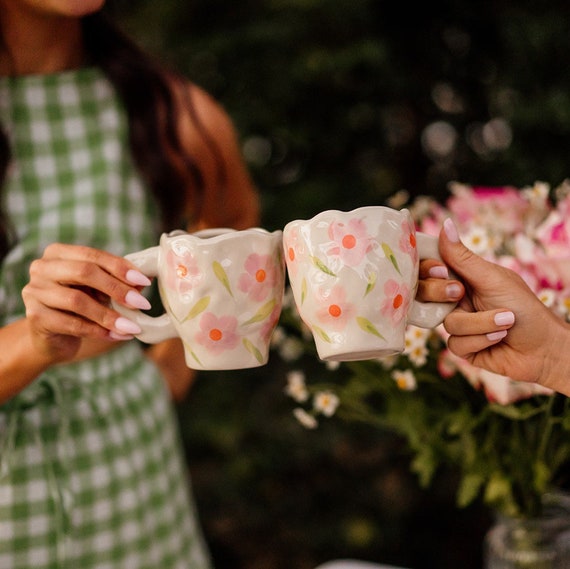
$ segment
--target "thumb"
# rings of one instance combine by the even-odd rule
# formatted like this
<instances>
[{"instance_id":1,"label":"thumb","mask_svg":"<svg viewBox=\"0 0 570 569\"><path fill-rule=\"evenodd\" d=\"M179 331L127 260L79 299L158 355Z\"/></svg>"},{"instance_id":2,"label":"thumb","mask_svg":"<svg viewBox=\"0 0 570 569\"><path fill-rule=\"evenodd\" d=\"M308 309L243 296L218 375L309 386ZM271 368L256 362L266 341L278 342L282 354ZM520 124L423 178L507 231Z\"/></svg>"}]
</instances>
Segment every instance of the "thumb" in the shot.
<instances>
[{"instance_id":1,"label":"thumb","mask_svg":"<svg viewBox=\"0 0 570 569\"><path fill-rule=\"evenodd\" d=\"M444 222L439 238L439 249L442 259L464 282L476 285L479 282L486 279L487 271L489 262L485 260L467 248L460 240L458 231L452 219L448 218Z\"/></svg>"}]
</instances>

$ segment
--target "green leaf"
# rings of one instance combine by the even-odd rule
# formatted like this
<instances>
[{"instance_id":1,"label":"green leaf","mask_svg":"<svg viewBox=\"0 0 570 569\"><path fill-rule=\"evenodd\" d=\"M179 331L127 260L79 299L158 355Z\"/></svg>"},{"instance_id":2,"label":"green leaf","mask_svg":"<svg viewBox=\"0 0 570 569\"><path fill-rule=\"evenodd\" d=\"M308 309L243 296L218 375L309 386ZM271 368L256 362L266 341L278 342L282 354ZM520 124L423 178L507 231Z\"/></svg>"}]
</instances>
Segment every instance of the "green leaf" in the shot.
<instances>
[{"instance_id":1,"label":"green leaf","mask_svg":"<svg viewBox=\"0 0 570 569\"><path fill-rule=\"evenodd\" d=\"M303 304L306 298L307 290L307 285L306 278L304 278L302 279L301 288L301 305Z\"/></svg>"},{"instance_id":2,"label":"green leaf","mask_svg":"<svg viewBox=\"0 0 570 569\"><path fill-rule=\"evenodd\" d=\"M262 321L266 319L272 312L276 304L276 300L272 299L265 304L257 311L255 315L248 320L242 324L243 326Z\"/></svg>"},{"instance_id":3,"label":"green leaf","mask_svg":"<svg viewBox=\"0 0 570 569\"><path fill-rule=\"evenodd\" d=\"M386 256L391 262L394 267L399 274L401 274L395 255L392 249L387 243L383 242L381 245L384 252Z\"/></svg>"},{"instance_id":4,"label":"green leaf","mask_svg":"<svg viewBox=\"0 0 570 569\"><path fill-rule=\"evenodd\" d=\"M485 477L479 474L474 473L470 473L464 475L460 483L457 493L457 505L460 507L465 507L472 503L477 497L485 481Z\"/></svg>"},{"instance_id":5,"label":"green leaf","mask_svg":"<svg viewBox=\"0 0 570 569\"><path fill-rule=\"evenodd\" d=\"M385 338L368 319L357 315L356 320L358 325L362 330L366 332L374 335L384 340Z\"/></svg>"},{"instance_id":6,"label":"green leaf","mask_svg":"<svg viewBox=\"0 0 570 569\"><path fill-rule=\"evenodd\" d=\"M419 451L411 463L410 467L418 476L420 485L425 488L429 485L436 471L437 463L430 448L426 447L423 451Z\"/></svg>"},{"instance_id":7,"label":"green leaf","mask_svg":"<svg viewBox=\"0 0 570 569\"><path fill-rule=\"evenodd\" d=\"M331 276L336 277L337 275L331 270L318 258L314 256L310 256L310 258L313 263L318 269L327 274Z\"/></svg>"},{"instance_id":8,"label":"green leaf","mask_svg":"<svg viewBox=\"0 0 570 569\"><path fill-rule=\"evenodd\" d=\"M230 285L229 279L223 267L218 261L214 261L212 265L214 273L218 279L224 286L231 296L233 297L233 294Z\"/></svg>"},{"instance_id":9,"label":"green leaf","mask_svg":"<svg viewBox=\"0 0 570 569\"><path fill-rule=\"evenodd\" d=\"M188 353L190 353L190 354L199 365L200 367L204 367L202 363L198 357L191 348L185 341L184 344L184 345Z\"/></svg>"},{"instance_id":10,"label":"green leaf","mask_svg":"<svg viewBox=\"0 0 570 569\"><path fill-rule=\"evenodd\" d=\"M329 343L333 343L331 339L324 330L319 327L315 325L312 325L312 328L313 332L317 333L323 340Z\"/></svg>"},{"instance_id":11,"label":"green leaf","mask_svg":"<svg viewBox=\"0 0 570 569\"><path fill-rule=\"evenodd\" d=\"M546 490L552 478L552 474L551 470L545 462L539 461L534 464L533 472L534 476L534 481L535 487L542 491Z\"/></svg>"},{"instance_id":12,"label":"green leaf","mask_svg":"<svg viewBox=\"0 0 570 569\"><path fill-rule=\"evenodd\" d=\"M206 296L196 302L187 315L182 322L195 318L199 314L205 310L208 306L210 302L210 296Z\"/></svg>"},{"instance_id":13,"label":"green leaf","mask_svg":"<svg viewBox=\"0 0 570 569\"><path fill-rule=\"evenodd\" d=\"M367 286L365 291L364 296L368 295L374 288L376 284L377 280L377 273L372 271L369 275Z\"/></svg>"},{"instance_id":14,"label":"green leaf","mask_svg":"<svg viewBox=\"0 0 570 569\"><path fill-rule=\"evenodd\" d=\"M246 338L244 338L243 343L246 349L256 358L259 363L263 363L264 359L263 355L262 354L258 348L250 341Z\"/></svg>"},{"instance_id":15,"label":"green leaf","mask_svg":"<svg viewBox=\"0 0 570 569\"><path fill-rule=\"evenodd\" d=\"M484 497L485 502L495 507L499 507L503 504L507 504L512 502L511 484L509 479L500 474L495 472L491 476L485 488Z\"/></svg>"}]
</instances>

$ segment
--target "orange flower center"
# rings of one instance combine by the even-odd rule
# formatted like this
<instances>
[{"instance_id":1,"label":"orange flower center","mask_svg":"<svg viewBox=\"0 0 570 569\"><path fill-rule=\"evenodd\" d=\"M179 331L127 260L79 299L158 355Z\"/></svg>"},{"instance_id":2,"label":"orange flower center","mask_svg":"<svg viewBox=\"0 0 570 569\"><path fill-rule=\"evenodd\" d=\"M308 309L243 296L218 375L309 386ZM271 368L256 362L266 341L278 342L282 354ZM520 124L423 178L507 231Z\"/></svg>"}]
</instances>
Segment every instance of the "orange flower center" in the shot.
<instances>
[{"instance_id":1,"label":"orange flower center","mask_svg":"<svg viewBox=\"0 0 570 569\"><path fill-rule=\"evenodd\" d=\"M221 330L214 328L212 329L211 329L209 333L209 337L212 341L216 342L220 340L221 340L223 335Z\"/></svg>"},{"instance_id":2,"label":"orange flower center","mask_svg":"<svg viewBox=\"0 0 570 569\"><path fill-rule=\"evenodd\" d=\"M182 264L180 264L177 266L176 273L179 278L183 278L187 276L188 274L188 270L186 266Z\"/></svg>"},{"instance_id":3,"label":"orange flower center","mask_svg":"<svg viewBox=\"0 0 570 569\"><path fill-rule=\"evenodd\" d=\"M256 271L255 276L256 281L260 283L265 281L264 280L266 279L266 271L262 269L260 269Z\"/></svg>"},{"instance_id":4,"label":"orange flower center","mask_svg":"<svg viewBox=\"0 0 570 569\"><path fill-rule=\"evenodd\" d=\"M400 294L399 294L395 296L393 300L393 307L396 309L400 307L403 303L403 296Z\"/></svg>"},{"instance_id":5,"label":"orange flower center","mask_svg":"<svg viewBox=\"0 0 570 569\"><path fill-rule=\"evenodd\" d=\"M339 317L342 312L341 307L335 304L333 304L329 306L328 311L331 316L335 318Z\"/></svg>"},{"instance_id":6,"label":"orange flower center","mask_svg":"<svg viewBox=\"0 0 570 569\"><path fill-rule=\"evenodd\" d=\"M411 233L409 239L410 244L412 248L416 248L416 238L415 234Z\"/></svg>"},{"instance_id":7,"label":"orange flower center","mask_svg":"<svg viewBox=\"0 0 570 569\"><path fill-rule=\"evenodd\" d=\"M343 237L342 242L343 247L347 249L351 249L355 247L356 243L356 239L353 234L348 234Z\"/></svg>"},{"instance_id":8,"label":"orange flower center","mask_svg":"<svg viewBox=\"0 0 570 569\"><path fill-rule=\"evenodd\" d=\"M288 252L288 256L291 261L294 261L295 259L295 252L293 248L291 247L289 247Z\"/></svg>"}]
</instances>

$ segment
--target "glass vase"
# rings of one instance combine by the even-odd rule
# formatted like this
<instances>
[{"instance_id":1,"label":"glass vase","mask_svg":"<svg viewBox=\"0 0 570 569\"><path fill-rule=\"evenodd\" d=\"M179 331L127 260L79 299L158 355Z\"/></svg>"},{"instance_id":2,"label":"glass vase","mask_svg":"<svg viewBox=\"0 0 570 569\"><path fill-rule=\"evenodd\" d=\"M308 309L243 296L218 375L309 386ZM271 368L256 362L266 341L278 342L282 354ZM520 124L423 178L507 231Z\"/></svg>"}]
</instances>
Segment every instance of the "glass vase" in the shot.
<instances>
[{"instance_id":1,"label":"glass vase","mask_svg":"<svg viewBox=\"0 0 570 569\"><path fill-rule=\"evenodd\" d=\"M484 551L485 569L570 569L570 495L556 492L547 494L543 498L543 511L540 516L533 518L511 518L504 516L498 518L485 537Z\"/></svg>"}]
</instances>

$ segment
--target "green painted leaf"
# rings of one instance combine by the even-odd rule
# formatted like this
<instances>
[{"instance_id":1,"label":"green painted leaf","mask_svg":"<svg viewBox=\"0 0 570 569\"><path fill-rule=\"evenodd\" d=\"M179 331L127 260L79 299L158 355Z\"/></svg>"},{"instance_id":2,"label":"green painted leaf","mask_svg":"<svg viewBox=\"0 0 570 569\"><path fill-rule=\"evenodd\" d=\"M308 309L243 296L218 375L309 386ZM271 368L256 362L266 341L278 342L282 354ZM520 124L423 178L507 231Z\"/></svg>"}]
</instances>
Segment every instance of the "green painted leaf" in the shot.
<instances>
[{"instance_id":1,"label":"green painted leaf","mask_svg":"<svg viewBox=\"0 0 570 569\"><path fill-rule=\"evenodd\" d=\"M190 354L198 364L200 367L204 367L204 366L198 357L191 348L185 341L184 344L184 345L188 353L190 353Z\"/></svg>"},{"instance_id":2,"label":"green painted leaf","mask_svg":"<svg viewBox=\"0 0 570 569\"><path fill-rule=\"evenodd\" d=\"M217 261L214 261L212 265L215 274L218 279L224 286L231 296L234 297L231 289L229 280L225 271L221 264Z\"/></svg>"},{"instance_id":3,"label":"green painted leaf","mask_svg":"<svg viewBox=\"0 0 570 569\"><path fill-rule=\"evenodd\" d=\"M244 338L243 343L246 349L256 358L259 363L263 363L264 359L262 354L258 348L250 341L246 338Z\"/></svg>"},{"instance_id":4,"label":"green painted leaf","mask_svg":"<svg viewBox=\"0 0 570 569\"><path fill-rule=\"evenodd\" d=\"M372 323L367 319L365 317L357 316L356 320L359 326L362 330L366 332L374 335L384 340L385 340L384 336L380 333Z\"/></svg>"},{"instance_id":5,"label":"green painted leaf","mask_svg":"<svg viewBox=\"0 0 570 569\"><path fill-rule=\"evenodd\" d=\"M323 340L329 343L333 343L331 339L325 331L319 327L312 324L312 328L313 332L317 333Z\"/></svg>"},{"instance_id":6,"label":"green painted leaf","mask_svg":"<svg viewBox=\"0 0 570 569\"><path fill-rule=\"evenodd\" d=\"M208 306L210 302L210 296L206 296L201 299L195 303L183 321L191 320L192 319L205 310Z\"/></svg>"},{"instance_id":7,"label":"green painted leaf","mask_svg":"<svg viewBox=\"0 0 570 569\"><path fill-rule=\"evenodd\" d=\"M337 275L332 271L318 258L314 256L310 256L311 260L316 267L323 272L328 275L336 277Z\"/></svg>"},{"instance_id":8,"label":"green painted leaf","mask_svg":"<svg viewBox=\"0 0 570 569\"><path fill-rule=\"evenodd\" d=\"M374 288L376 284L377 280L377 273L375 272L371 272L369 276L367 286L365 291L364 296L368 295Z\"/></svg>"},{"instance_id":9,"label":"green painted leaf","mask_svg":"<svg viewBox=\"0 0 570 569\"><path fill-rule=\"evenodd\" d=\"M387 243L383 242L381 246L386 256L391 262L392 264L399 274L401 274L397 261L397 260L393 251L389 245Z\"/></svg>"},{"instance_id":10,"label":"green painted leaf","mask_svg":"<svg viewBox=\"0 0 570 569\"><path fill-rule=\"evenodd\" d=\"M265 304L257 311L255 315L248 320L242 324L243 326L262 321L266 319L272 312L276 304L276 300L272 299Z\"/></svg>"},{"instance_id":11,"label":"green painted leaf","mask_svg":"<svg viewBox=\"0 0 570 569\"><path fill-rule=\"evenodd\" d=\"M307 292L307 285L306 278L303 278L301 286L301 305L303 304L306 298Z\"/></svg>"}]
</instances>

